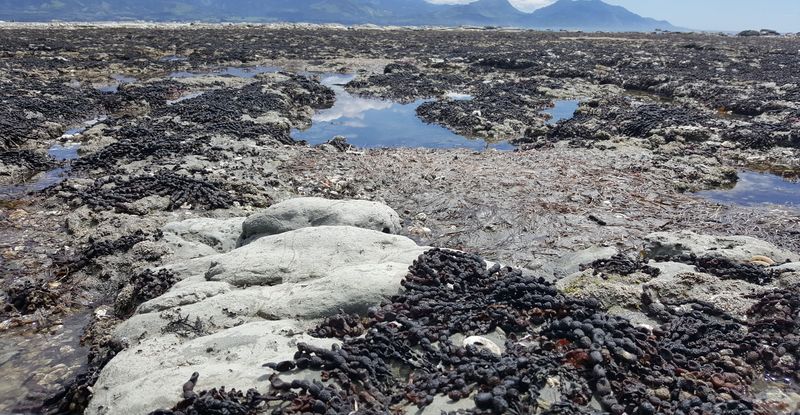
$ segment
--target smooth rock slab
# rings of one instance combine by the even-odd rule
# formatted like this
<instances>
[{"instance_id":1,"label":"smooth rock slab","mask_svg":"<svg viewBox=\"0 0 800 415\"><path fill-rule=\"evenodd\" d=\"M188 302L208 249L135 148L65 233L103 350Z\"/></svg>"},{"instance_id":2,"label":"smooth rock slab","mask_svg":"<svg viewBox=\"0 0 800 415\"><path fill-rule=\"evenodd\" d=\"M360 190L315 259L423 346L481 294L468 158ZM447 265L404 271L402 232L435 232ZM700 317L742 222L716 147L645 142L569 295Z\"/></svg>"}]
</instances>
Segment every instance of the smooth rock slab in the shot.
<instances>
[{"instance_id":1,"label":"smooth rock slab","mask_svg":"<svg viewBox=\"0 0 800 415\"><path fill-rule=\"evenodd\" d=\"M242 224L246 219L242 217L235 217L226 219L202 218L195 218L166 224L162 229L165 234L172 234L178 236L184 240L190 242L202 244L212 248L217 252L228 252L236 247L241 232Z\"/></svg>"},{"instance_id":2,"label":"smooth rock slab","mask_svg":"<svg viewBox=\"0 0 800 415\"><path fill-rule=\"evenodd\" d=\"M213 257L210 267L205 275L208 280L227 282L235 286L272 285L283 283L296 283L326 276L333 270L355 265L395 263L411 264L425 249L419 247L411 239L401 236L387 234L371 230L346 226L321 226L301 229L261 238L229 253Z\"/></svg>"},{"instance_id":3,"label":"smooth rock slab","mask_svg":"<svg viewBox=\"0 0 800 415\"><path fill-rule=\"evenodd\" d=\"M379 304L381 300L397 293L400 289L400 281L407 274L409 263L387 263L376 265L358 265L346 267L333 271L326 277L298 283L286 283L273 286L254 286L241 289L223 282L199 281L193 284L174 288L165 294L140 306L139 313L119 325L114 334L134 344L140 339L161 335L169 321L164 318L164 312L172 309L193 321L198 318L205 323L209 332L218 332L230 326L252 321L294 318L303 319L317 319L336 314L340 310L350 313L365 313L369 307Z\"/></svg>"},{"instance_id":4,"label":"smooth rock slab","mask_svg":"<svg viewBox=\"0 0 800 415\"><path fill-rule=\"evenodd\" d=\"M255 387L263 391L268 387L267 377L274 371L261 366L268 362L292 359L298 341L328 348L337 341L331 339L316 339L305 333L312 325L290 320L252 322L211 335L188 340L169 335L148 339L119 353L104 369L94 387L95 393L85 414L130 415L142 415L160 408L169 408L182 399L182 386L196 370L201 375L195 389L199 391L223 386L245 390Z\"/></svg>"},{"instance_id":5,"label":"smooth rock slab","mask_svg":"<svg viewBox=\"0 0 800 415\"><path fill-rule=\"evenodd\" d=\"M327 226L350 226L374 230L379 232L395 234L402 229L399 217L395 211L386 205L376 202L361 200L333 200L313 197L291 199L274 205L262 212L250 216L243 222L241 238L243 244L259 236L274 235L306 227Z\"/></svg>"}]
</instances>

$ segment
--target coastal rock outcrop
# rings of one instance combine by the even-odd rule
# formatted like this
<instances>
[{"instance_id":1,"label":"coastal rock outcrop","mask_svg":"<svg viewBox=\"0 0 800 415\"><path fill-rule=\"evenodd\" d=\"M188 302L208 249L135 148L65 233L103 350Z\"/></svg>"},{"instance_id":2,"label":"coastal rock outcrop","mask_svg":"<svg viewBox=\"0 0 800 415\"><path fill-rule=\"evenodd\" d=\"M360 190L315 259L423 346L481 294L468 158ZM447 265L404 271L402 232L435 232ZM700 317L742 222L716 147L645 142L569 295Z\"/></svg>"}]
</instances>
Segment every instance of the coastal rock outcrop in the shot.
<instances>
[{"instance_id":1,"label":"coastal rock outcrop","mask_svg":"<svg viewBox=\"0 0 800 415\"><path fill-rule=\"evenodd\" d=\"M334 201L300 199L283 203L247 219L193 219L166 225L163 230L174 242L206 247L205 255L163 266L160 271L179 281L165 293L140 305L132 317L116 327L114 337L130 345L106 365L94 388L95 394L87 410L88 414L139 414L169 406L181 393L179 386L194 372L201 372L198 390L223 384L237 388L246 388L263 381L265 370L260 366L266 361L291 359L299 341L328 349L336 340L313 338L306 333L321 319L342 311L362 314L385 298L398 293L402 279L415 259L427 250L405 237L382 232L385 227L394 232L399 229L399 218L392 209L382 204L363 201ZM264 235L243 246L234 248L243 224L247 236ZM313 226L331 224L338 226Z\"/></svg>"}]
</instances>

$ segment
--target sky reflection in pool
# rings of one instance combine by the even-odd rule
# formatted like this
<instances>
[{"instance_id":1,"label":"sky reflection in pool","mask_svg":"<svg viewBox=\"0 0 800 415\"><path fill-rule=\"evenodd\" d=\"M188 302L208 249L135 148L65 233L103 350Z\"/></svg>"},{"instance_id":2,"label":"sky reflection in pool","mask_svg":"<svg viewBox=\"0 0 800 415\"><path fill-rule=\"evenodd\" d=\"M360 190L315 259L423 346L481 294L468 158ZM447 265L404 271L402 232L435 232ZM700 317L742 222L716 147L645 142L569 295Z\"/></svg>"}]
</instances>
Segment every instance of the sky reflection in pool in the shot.
<instances>
[{"instance_id":1,"label":"sky reflection in pool","mask_svg":"<svg viewBox=\"0 0 800 415\"><path fill-rule=\"evenodd\" d=\"M753 206L765 204L785 205L800 209L800 182L793 182L773 174L748 171L743 171L738 173L739 180L733 189L719 190L713 190L698 192L699 196L721 203L748 206Z\"/></svg>"},{"instance_id":2,"label":"sky reflection in pool","mask_svg":"<svg viewBox=\"0 0 800 415\"><path fill-rule=\"evenodd\" d=\"M580 101L578 100L554 100L554 107L546 109L542 112L551 116L551 118L546 121L546 124L552 125L558 123L559 121L572 118L578 108Z\"/></svg>"},{"instance_id":3,"label":"sky reflection in pool","mask_svg":"<svg viewBox=\"0 0 800 415\"><path fill-rule=\"evenodd\" d=\"M505 142L488 144L483 139L472 139L461 136L439 125L427 124L418 118L414 110L426 100L418 100L408 104L403 104L381 99L357 97L347 92L342 86L354 78L347 75L326 75L321 78L322 83L332 88L336 94L336 100L333 107L319 112L313 116L311 127L303 131L295 130L293 134L294 139L307 140L311 145L324 143L336 136L345 136L349 144L365 148L398 147L451 148L468 148L478 150L493 148L501 150L512 150L513 146Z\"/></svg>"}]
</instances>

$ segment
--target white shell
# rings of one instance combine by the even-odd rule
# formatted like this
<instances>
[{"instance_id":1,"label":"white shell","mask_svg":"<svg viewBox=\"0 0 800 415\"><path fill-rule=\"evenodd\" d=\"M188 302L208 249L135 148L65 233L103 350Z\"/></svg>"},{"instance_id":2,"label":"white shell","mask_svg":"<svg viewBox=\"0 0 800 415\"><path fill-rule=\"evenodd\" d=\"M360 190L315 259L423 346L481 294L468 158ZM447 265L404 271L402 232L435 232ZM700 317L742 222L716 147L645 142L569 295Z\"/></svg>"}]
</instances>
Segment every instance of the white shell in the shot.
<instances>
[{"instance_id":1,"label":"white shell","mask_svg":"<svg viewBox=\"0 0 800 415\"><path fill-rule=\"evenodd\" d=\"M471 336L464 339L462 344L466 347L466 346L471 345L481 348L485 349L498 356L502 354L502 351L500 347L492 341L484 337L480 336Z\"/></svg>"}]
</instances>

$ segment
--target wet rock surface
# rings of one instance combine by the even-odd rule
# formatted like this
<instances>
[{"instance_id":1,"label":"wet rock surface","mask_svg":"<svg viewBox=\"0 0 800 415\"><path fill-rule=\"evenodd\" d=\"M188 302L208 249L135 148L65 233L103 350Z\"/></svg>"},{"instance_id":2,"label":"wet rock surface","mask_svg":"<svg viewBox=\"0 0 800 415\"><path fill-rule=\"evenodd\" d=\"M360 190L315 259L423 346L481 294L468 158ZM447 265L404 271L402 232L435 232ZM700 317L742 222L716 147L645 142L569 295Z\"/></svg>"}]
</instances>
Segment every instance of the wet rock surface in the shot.
<instances>
[{"instance_id":1,"label":"wet rock surface","mask_svg":"<svg viewBox=\"0 0 800 415\"><path fill-rule=\"evenodd\" d=\"M424 30L290 26L126 25L111 27L62 25L36 26L5 23L0 29L0 132L0 184L4 185L0 207L0 336L5 344L27 346L0 363L9 386L0 390L0 412L84 411L96 398L98 380L123 372L144 389L150 382L146 371L131 374L113 363L115 354L134 359L137 349L121 343L118 333L137 319L152 318L152 353L141 359L143 369L165 355L170 365L159 403L137 413L175 404L195 369L200 375L186 396L202 396L175 409L204 411L223 406L246 412L275 392L285 401L299 394L298 411L321 409L314 382L287 391L284 384L270 392L261 363L292 361L299 340L324 349L377 324L397 328L356 307L333 319L347 298L314 299L340 290L331 275L312 275L316 285L306 289L310 320L296 320L295 305L264 307L231 270L248 268L263 248L280 253L288 233L312 247L315 233L292 225L285 234L261 237L248 255L240 255L241 223L271 205L299 196L380 201L398 213L359 230L325 234L329 240L367 241L408 254L376 274L374 261L341 278L354 292L368 276L392 276L391 282L359 300L362 305L393 294L420 246L455 248L525 270L521 278L513 271L473 272L485 291L489 282L542 276L531 288L553 290L552 281L580 272L618 298L588 299L579 291L556 294L576 302L558 312L609 316L624 334L640 322L681 338L683 327L713 327L718 357L693 343L671 343L654 330L655 345L712 365L698 369L679 359L644 353L651 363L662 358L691 380L652 388L653 366L604 366L614 399L627 410L655 395L676 412L689 392L715 411L725 401L737 401L735 410L790 411L794 387L770 381L791 368L791 323L763 320L792 308L792 253L800 252L800 217L791 207L719 205L686 192L732 186L739 167L790 175L799 170L798 135L797 37L729 37L692 34L598 34L487 30ZM337 142L314 149L292 138L292 132L309 127L316 112L333 106L335 94L315 73L349 74L348 93L403 102L425 100L416 116L467 137L515 141L518 151L446 149L359 149ZM530 387L565 412L586 410L584 398L596 397L591 410L613 410L605 384L560 360L581 341L555 331L544 336L558 347L545 351L541 366L558 374ZM725 242L724 260L701 248L644 258L639 255L653 232L669 232L681 243L700 247ZM489 405L530 405L533 401L495 394L493 381L472 385L474 393L445 410ZM435 395L432 409L449 400L426 374L407 391L411 407ZM542 111L563 100L580 102L574 117L555 121ZM481 325L473 330L515 357L524 352L505 345L507 339ZM237 362L237 354L253 361L234 382L226 362ZM287 282L258 289L287 299L304 290L278 289ZM759 358L728 364L727 341L737 357L755 349ZM664 306L648 311L642 298L655 290ZM47 155L54 148L77 149L77 160ZM249 309L228 309L227 297L241 297ZM260 396L216 389L223 385L243 390L257 386ZM386 398L403 389L372 382ZM363 397L359 407L382 408L383 401ZM472 259L441 256L443 263L469 264ZM340 409L347 409L349 392L322 388L333 395L344 393ZM325 218L300 215L304 221L330 224ZM416 342L405 331L392 342ZM730 235L745 235L765 242L743 242ZM785 335L787 346L770 335L766 329ZM678 230L693 230L698 237L675 236ZM452 350L464 349L462 338L452 339ZM615 356L616 339L601 352ZM266 259L252 274L267 275ZM300 354L329 356L310 347ZM312 332L338 338L317 339L304 333ZM24 186L25 191L6 192L6 186ZM704 304L690 308L670 300ZM333 225L364 225L361 219ZM763 404L778 397L782 407ZM568 359L584 362L577 350Z\"/></svg>"}]
</instances>

